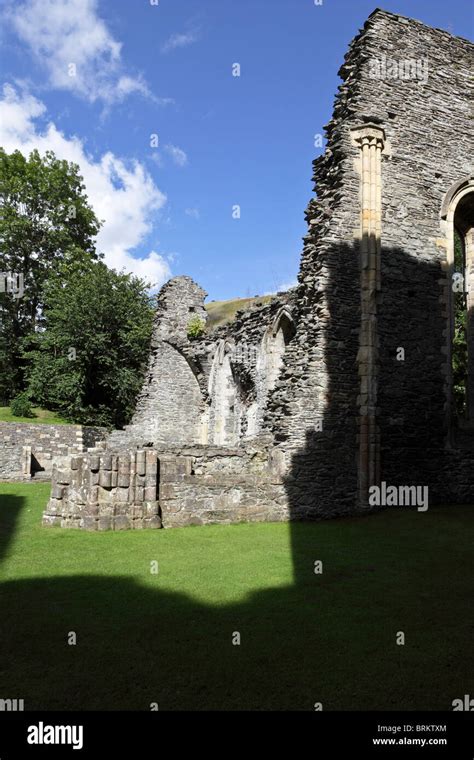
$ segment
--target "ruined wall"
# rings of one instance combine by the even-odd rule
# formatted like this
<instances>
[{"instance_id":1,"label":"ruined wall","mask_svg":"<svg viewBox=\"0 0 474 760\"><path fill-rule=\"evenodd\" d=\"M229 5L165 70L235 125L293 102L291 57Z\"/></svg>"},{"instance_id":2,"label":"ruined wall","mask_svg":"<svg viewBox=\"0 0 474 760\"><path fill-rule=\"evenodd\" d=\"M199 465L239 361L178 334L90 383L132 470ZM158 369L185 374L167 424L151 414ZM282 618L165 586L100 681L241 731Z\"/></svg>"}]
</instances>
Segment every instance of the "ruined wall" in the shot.
<instances>
[{"instance_id":1,"label":"ruined wall","mask_svg":"<svg viewBox=\"0 0 474 760\"><path fill-rule=\"evenodd\" d=\"M191 341L186 329L192 315L204 317L204 291L189 278L174 278L160 292L148 376L131 426L108 437L110 464L84 459L74 475L58 474L44 522L85 527L143 527L149 517L153 526L241 519L288 519L330 517L369 510L368 488L382 479L393 485L429 485L431 501L471 501L474 496L474 428L466 446L452 432L450 348L452 309L449 227L440 210L453 185L471 176L474 142L471 110L473 44L398 15L376 10L352 42L340 72L342 79L329 125L325 153L313 163L316 195L306 210L307 227L297 289L241 314L232 322ZM156 496L148 516L144 493L146 473L133 473L133 463L144 445L157 455ZM130 484L121 486L115 476L123 457L130 459Z\"/></svg>"},{"instance_id":2,"label":"ruined wall","mask_svg":"<svg viewBox=\"0 0 474 760\"><path fill-rule=\"evenodd\" d=\"M82 452L89 447L94 446L97 441L105 437L106 430L101 428L84 427L79 425L52 425L29 423L0 423L0 478L12 480L27 478L36 472L40 472L43 477L50 478L52 472L53 464L61 465L66 463L70 455Z\"/></svg>"},{"instance_id":3,"label":"ruined wall","mask_svg":"<svg viewBox=\"0 0 474 760\"><path fill-rule=\"evenodd\" d=\"M252 438L264 429L263 421L269 392L277 380L285 345L293 336L292 320L297 318L293 294L279 294L269 303L239 312L231 322L194 338L188 336L189 321L196 316L205 323L207 316L204 307L205 292L190 278L180 276L172 279L165 285L158 296L150 359L147 375L131 424L122 431L114 431L108 439L108 447L183 445L204 444L234 446L245 439Z\"/></svg>"},{"instance_id":4,"label":"ruined wall","mask_svg":"<svg viewBox=\"0 0 474 760\"><path fill-rule=\"evenodd\" d=\"M327 150L314 164L317 197L307 208L308 233L305 242L299 279L302 306L297 337L285 357L286 373L281 380L294 379L291 387L285 381L273 398L273 431L284 447L295 450L292 469L299 474L299 483L290 477L288 489L295 508L304 504L309 512L331 514L349 499L356 503L361 406L360 350L361 332L360 204L361 200L360 147L354 142L352 129L372 122L385 132L381 171L381 226L380 283L376 301L377 426L381 445L381 476L389 482L429 484L433 498L473 498L472 486L466 491L467 472L461 477L464 487L458 490L455 477L449 477L447 490L438 472L460 466L465 454L446 452L446 387L448 335L446 253L440 216L443 198L453 184L468 173L473 154L472 91L473 46L469 42L394 14L376 11L352 43L340 72L343 80L327 130ZM393 78L373 63L390 59L419 61L419 79ZM397 347L405 348L405 361L396 361ZM427 78L424 82L423 58L427 63ZM323 430L313 423L321 416Z\"/></svg>"},{"instance_id":5,"label":"ruined wall","mask_svg":"<svg viewBox=\"0 0 474 760\"><path fill-rule=\"evenodd\" d=\"M349 83L353 66L357 67L359 82L352 100L355 118L375 113L385 129L386 145L382 162L382 214L381 291L378 309L379 361L378 394L383 479L394 484L417 483L429 485L432 499L453 501L474 496L474 480L471 476L470 494L462 493L452 464L473 458L469 452L449 453L448 407L452 404L447 380L452 371L448 364L450 339L448 305L451 284L441 212L444 197L452 185L470 173L474 151L474 127L472 118L474 46L469 42L417 22L387 14L376 14L360 39L351 48L345 70ZM392 66L401 59L417 62L416 79L401 78L402 66ZM449 488L445 489L443 470L449 473ZM403 348L404 360L397 360L398 348Z\"/></svg>"},{"instance_id":6,"label":"ruined wall","mask_svg":"<svg viewBox=\"0 0 474 760\"><path fill-rule=\"evenodd\" d=\"M50 500L43 515L43 525L91 530L101 530L133 528L161 528L157 495L158 471L157 452L152 449L115 454L98 448L82 456L73 456L68 466L62 469L55 466Z\"/></svg>"},{"instance_id":7,"label":"ruined wall","mask_svg":"<svg viewBox=\"0 0 474 760\"><path fill-rule=\"evenodd\" d=\"M188 326L191 318L196 317L205 323L207 317L203 304L205 293L190 277L179 277L167 282L158 295L151 346L149 365L143 387L137 402L137 408L131 423L126 429L126 434L112 434L109 445L133 443L138 445L152 442L157 445L201 442L204 402L196 375L197 368L190 364Z\"/></svg>"},{"instance_id":8,"label":"ruined wall","mask_svg":"<svg viewBox=\"0 0 474 760\"><path fill-rule=\"evenodd\" d=\"M211 523L227 523L239 521L284 520L289 518L280 460L262 439L258 445L249 445L235 449L206 447L184 448L174 447L164 452L151 449L115 452L98 449L72 458L71 467L63 470L55 469L51 496L43 517L43 525L91 530L160 528Z\"/></svg>"}]
</instances>

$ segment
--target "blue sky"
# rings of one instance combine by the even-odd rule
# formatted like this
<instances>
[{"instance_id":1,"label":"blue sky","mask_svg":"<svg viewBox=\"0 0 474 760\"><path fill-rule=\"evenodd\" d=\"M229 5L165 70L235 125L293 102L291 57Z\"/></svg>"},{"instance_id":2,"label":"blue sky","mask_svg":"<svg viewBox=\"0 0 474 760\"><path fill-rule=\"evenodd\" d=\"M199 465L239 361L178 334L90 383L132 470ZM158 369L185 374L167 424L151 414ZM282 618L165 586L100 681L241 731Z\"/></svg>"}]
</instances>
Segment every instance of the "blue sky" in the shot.
<instances>
[{"instance_id":1,"label":"blue sky","mask_svg":"<svg viewBox=\"0 0 474 760\"><path fill-rule=\"evenodd\" d=\"M310 0L158 0L80 0L3 0L0 4L2 18L0 142L7 150L53 149L58 156L79 162L89 196L98 216L106 221L98 241L109 265L134 271L160 284L171 275L189 274L208 291L211 300L273 292L295 282L305 227L304 210L312 193L311 162L321 151L313 142L329 119L338 82L337 72L349 43L376 6L374 0L324 0L321 6ZM381 6L466 37L472 36L473 20L467 0L392 0ZM241 77L232 76L233 63L241 64ZM241 219L232 218L233 205L240 205Z\"/></svg>"}]
</instances>

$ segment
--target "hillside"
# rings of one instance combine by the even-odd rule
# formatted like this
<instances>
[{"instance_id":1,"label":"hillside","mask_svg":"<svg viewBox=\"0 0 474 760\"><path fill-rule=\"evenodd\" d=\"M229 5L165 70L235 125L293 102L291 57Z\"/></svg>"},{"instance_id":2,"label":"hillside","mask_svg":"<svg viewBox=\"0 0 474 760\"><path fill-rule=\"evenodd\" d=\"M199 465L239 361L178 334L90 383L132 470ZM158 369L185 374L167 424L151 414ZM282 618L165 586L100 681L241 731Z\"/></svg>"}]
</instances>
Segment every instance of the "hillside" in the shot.
<instances>
[{"instance_id":1,"label":"hillside","mask_svg":"<svg viewBox=\"0 0 474 760\"><path fill-rule=\"evenodd\" d=\"M208 314L207 331L233 320L237 311L242 309L246 309L253 305L258 305L270 302L274 296L270 295L258 296L247 298L241 298L223 301L213 301L204 305Z\"/></svg>"}]
</instances>

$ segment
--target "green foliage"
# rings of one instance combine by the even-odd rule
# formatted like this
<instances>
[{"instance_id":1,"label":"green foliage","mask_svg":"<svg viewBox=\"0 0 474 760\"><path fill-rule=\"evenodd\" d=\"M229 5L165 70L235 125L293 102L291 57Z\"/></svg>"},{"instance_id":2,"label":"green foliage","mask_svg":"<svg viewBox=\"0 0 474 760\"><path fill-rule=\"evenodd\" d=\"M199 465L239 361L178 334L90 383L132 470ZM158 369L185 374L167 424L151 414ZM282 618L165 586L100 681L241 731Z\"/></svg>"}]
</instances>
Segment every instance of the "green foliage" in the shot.
<instances>
[{"instance_id":1,"label":"green foliage","mask_svg":"<svg viewBox=\"0 0 474 760\"><path fill-rule=\"evenodd\" d=\"M18 151L8 154L0 147L0 202L2 209L0 220L0 272L15 272L24 276L24 297L16 298L10 293L0 293L0 396L11 396L24 388L25 365L22 355L22 340L32 334L38 326L44 302L44 290L48 279L62 267L67 266L79 256L87 256L91 259L96 259L94 239L101 226L86 198L82 178L76 165L56 158L50 151L43 158L34 150L27 159Z\"/></svg>"},{"instance_id":2,"label":"green foliage","mask_svg":"<svg viewBox=\"0 0 474 760\"><path fill-rule=\"evenodd\" d=\"M453 292L454 304L454 332L452 344L452 365L454 406L458 417L465 417L467 409L467 369L468 357L466 327L467 306L465 293ZM454 240L454 269L465 277L464 253L462 240L455 229Z\"/></svg>"},{"instance_id":3,"label":"green foliage","mask_svg":"<svg viewBox=\"0 0 474 760\"><path fill-rule=\"evenodd\" d=\"M30 418L34 417L30 400L27 394L24 392L17 395L12 401L10 407L11 412L14 417L21 417Z\"/></svg>"},{"instance_id":4,"label":"green foliage","mask_svg":"<svg viewBox=\"0 0 474 760\"><path fill-rule=\"evenodd\" d=\"M200 337L204 333L205 329L205 321L196 315L189 320L187 327L187 332L188 338L193 339Z\"/></svg>"},{"instance_id":5,"label":"green foliage","mask_svg":"<svg viewBox=\"0 0 474 760\"><path fill-rule=\"evenodd\" d=\"M44 294L43 330L32 335L26 343L25 357L29 365L27 373L29 393L40 406L60 413L62 417L74 423L121 427L129 421L134 408L136 397L141 386L148 356L152 325L153 310L144 282L138 278L108 269L104 263L83 258L74 264L68 263L58 275L49 279Z\"/></svg>"}]
</instances>

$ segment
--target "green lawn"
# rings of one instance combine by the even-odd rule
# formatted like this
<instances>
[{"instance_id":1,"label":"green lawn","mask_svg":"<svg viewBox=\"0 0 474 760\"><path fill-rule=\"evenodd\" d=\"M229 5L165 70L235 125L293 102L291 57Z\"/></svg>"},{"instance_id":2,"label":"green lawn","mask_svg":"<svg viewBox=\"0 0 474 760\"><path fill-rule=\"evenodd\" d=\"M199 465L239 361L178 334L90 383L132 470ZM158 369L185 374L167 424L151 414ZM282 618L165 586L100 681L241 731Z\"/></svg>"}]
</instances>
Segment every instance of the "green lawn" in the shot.
<instances>
[{"instance_id":1,"label":"green lawn","mask_svg":"<svg viewBox=\"0 0 474 760\"><path fill-rule=\"evenodd\" d=\"M68 422L57 415L57 413L35 407L31 410L35 416L30 418L26 417L17 417L12 414L9 406L0 407L0 422L23 422L61 425L65 424L69 424Z\"/></svg>"},{"instance_id":2,"label":"green lawn","mask_svg":"<svg viewBox=\"0 0 474 760\"><path fill-rule=\"evenodd\" d=\"M0 484L0 685L1 698L24 698L26 709L146 709L157 701L161 710L246 709L313 709L314 702L322 702L324 709L450 709L452 700L473 691L473 576L474 508L434 508L425 513L393 509L377 515L315 523L214 526L155 531L94 534L40 527L41 512L48 497L48 484ZM67 646L67 636L72 630L77 636L77 646ZM395 645L398 631L405 632L406 646ZM232 632L241 632L241 646L232 646ZM323 560L323 574L314 574L314 561ZM152 560L159 562L159 574L149 573Z\"/></svg>"}]
</instances>

